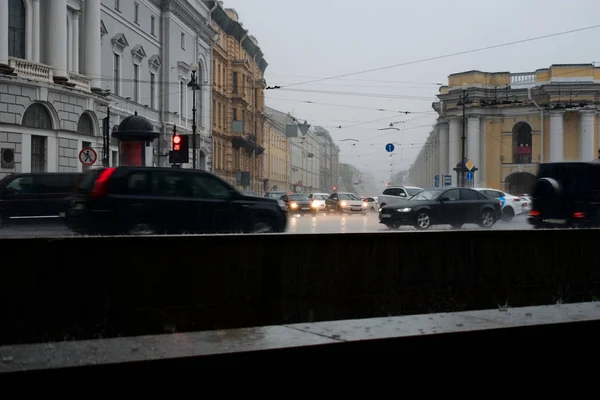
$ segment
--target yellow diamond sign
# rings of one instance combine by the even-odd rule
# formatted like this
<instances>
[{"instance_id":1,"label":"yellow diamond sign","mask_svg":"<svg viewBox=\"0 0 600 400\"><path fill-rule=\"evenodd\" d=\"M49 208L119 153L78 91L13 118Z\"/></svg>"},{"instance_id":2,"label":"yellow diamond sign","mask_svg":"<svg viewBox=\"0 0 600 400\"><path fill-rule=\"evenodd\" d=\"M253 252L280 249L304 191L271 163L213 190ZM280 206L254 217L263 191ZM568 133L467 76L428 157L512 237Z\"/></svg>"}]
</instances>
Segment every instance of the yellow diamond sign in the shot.
<instances>
[{"instance_id":1,"label":"yellow diamond sign","mask_svg":"<svg viewBox=\"0 0 600 400\"><path fill-rule=\"evenodd\" d=\"M473 169L475 165L474 164L472 160L468 160L465 164L466 167L469 171Z\"/></svg>"}]
</instances>

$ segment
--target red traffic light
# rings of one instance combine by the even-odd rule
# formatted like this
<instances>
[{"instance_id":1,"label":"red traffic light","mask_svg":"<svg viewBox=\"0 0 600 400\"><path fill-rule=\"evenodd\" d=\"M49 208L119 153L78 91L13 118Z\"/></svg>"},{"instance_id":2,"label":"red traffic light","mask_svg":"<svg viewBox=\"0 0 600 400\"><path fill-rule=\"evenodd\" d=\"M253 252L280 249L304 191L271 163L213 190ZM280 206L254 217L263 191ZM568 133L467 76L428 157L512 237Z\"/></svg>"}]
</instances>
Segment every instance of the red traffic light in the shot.
<instances>
[{"instance_id":1,"label":"red traffic light","mask_svg":"<svg viewBox=\"0 0 600 400\"><path fill-rule=\"evenodd\" d=\"M176 144L180 144L181 142L181 137L179 135L175 135L173 138L173 143Z\"/></svg>"}]
</instances>

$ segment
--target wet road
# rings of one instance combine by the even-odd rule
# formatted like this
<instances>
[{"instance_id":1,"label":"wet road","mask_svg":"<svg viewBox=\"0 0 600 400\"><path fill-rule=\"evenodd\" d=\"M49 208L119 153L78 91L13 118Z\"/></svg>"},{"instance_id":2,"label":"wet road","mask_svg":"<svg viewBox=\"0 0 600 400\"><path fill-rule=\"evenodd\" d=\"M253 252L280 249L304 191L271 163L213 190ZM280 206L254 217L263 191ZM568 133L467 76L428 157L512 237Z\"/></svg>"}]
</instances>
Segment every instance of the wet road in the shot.
<instances>
[{"instance_id":1,"label":"wet road","mask_svg":"<svg viewBox=\"0 0 600 400\"><path fill-rule=\"evenodd\" d=\"M341 233L364 232L383 232L390 231L387 227L379 223L376 213L365 216L360 215L340 216L328 216L322 215L315 217L310 216L290 217L288 225L288 233ZM62 225L55 223L45 223L41 224L10 226L0 229L0 238L21 237L53 237L76 236ZM491 229L498 230L527 230L532 228L526 221L526 216L518 216L510 222L499 222ZM451 226L435 226L429 230L451 230ZM482 229L475 225L465 225L462 229ZM410 227L401 227L402 231L413 231L417 229Z\"/></svg>"},{"instance_id":2,"label":"wet road","mask_svg":"<svg viewBox=\"0 0 600 400\"><path fill-rule=\"evenodd\" d=\"M288 233L341 233L364 232L388 232L391 230L384 225L379 223L377 214L373 213L365 216L360 215L338 216L319 216L315 217L307 216L291 217L288 226ZM526 215L519 215L510 222L497 222L492 229L497 230L528 230L533 228L526 222ZM432 226L429 230L449 230L453 229L448 225ZM465 225L460 229L474 229L476 230L483 229L476 225ZM401 231L417 231L414 227L405 226L400 228Z\"/></svg>"}]
</instances>

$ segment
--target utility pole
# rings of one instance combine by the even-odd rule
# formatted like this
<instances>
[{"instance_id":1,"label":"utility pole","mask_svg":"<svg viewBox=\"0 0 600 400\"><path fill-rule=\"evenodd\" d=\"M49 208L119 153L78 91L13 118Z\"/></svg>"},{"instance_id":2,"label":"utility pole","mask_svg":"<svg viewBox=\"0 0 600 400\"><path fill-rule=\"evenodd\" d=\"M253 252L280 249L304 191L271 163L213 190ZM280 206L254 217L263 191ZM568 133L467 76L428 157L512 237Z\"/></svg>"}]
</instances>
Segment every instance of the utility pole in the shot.
<instances>
[{"instance_id":1,"label":"utility pole","mask_svg":"<svg viewBox=\"0 0 600 400\"><path fill-rule=\"evenodd\" d=\"M468 101L469 96L466 90L462 90L459 104L462 104L462 128L461 145L462 145L461 152L461 159L458 166L459 170L459 187L465 187L465 178L466 168L465 164L466 160L466 140L467 128L466 109L466 105Z\"/></svg>"},{"instance_id":2,"label":"utility pole","mask_svg":"<svg viewBox=\"0 0 600 400\"><path fill-rule=\"evenodd\" d=\"M191 79L187 86L192 89L193 96L192 105L192 133L193 165L192 169L196 169L197 163L197 137L196 114L196 91L200 88L197 82L196 73L198 66L195 62L191 66Z\"/></svg>"}]
</instances>

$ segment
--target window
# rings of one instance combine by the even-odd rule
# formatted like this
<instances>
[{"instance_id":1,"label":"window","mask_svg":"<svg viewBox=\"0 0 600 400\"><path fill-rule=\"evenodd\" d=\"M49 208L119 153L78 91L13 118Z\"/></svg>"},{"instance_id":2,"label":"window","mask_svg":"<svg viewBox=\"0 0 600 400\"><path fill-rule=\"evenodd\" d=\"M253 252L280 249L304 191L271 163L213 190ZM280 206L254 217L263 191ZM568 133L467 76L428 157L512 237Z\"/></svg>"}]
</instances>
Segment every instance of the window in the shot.
<instances>
[{"instance_id":1,"label":"window","mask_svg":"<svg viewBox=\"0 0 600 400\"><path fill-rule=\"evenodd\" d=\"M133 99L134 101L139 103L139 65L135 64L134 63L133 69L134 67L133 88Z\"/></svg>"},{"instance_id":2,"label":"window","mask_svg":"<svg viewBox=\"0 0 600 400\"><path fill-rule=\"evenodd\" d=\"M77 128L77 133L84 135L92 136L94 135L94 131L93 122L89 114L85 113L83 113L80 117L78 121Z\"/></svg>"},{"instance_id":3,"label":"window","mask_svg":"<svg viewBox=\"0 0 600 400\"><path fill-rule=\"evenodd\" d=\"M233 93L237 93L238 91L238 74L237 72L233 72L232 87L232 91Z\"/></svg>"},{"instance_id":4,"label":"window","mask_svg":"<svg viewBox=\"0 0 600 400\"><path fill-rule=\"evenodd\" d=\"M24 59L25 57L25 48L26 38L25 34L26 22L26 13L24 4L22 0L10 0L8 8L9 15L8 18L8 36L9 56Z\"/></svg>"},{"instance_id":5,"label":"window","mask_svg":"<svg viewBox=\"0 0 600 400\"><path fill-rule=\"evenodd\" d=\"M115 2L114 6L115 10L120 11L120 0L115 0Z\"/></svg>"},{"instance_id":6,"label":"window","mask_svg":"<svg viewBox=\"0 0 600 400\"><path fill-rule=\"evenodd\" d=\"M116 151L112 151L112 159L111 166L113 167L117 167L118 165L118 152Z\"/></svg>"},{"instance_id":7,"label":"window","mask_svg":"<svg viewBox=\"0 0 600 400\"><path fill-rule=\"evenodd\" d=\"M46 172L46 148L47 138L44 136L31 135L31 172Z\"/></svg>"},{"instance_id":8,"label":"window","mask_svg":"<svg viewBox=\"0 0 600 400\"><path fill-rule=\"evenodd\" d=\"M152 109L156 109L155 104L156 93L155 90L156 90L155 86L156 74L151 72L150 75L150 106Z\"/></svg>"},{"instance_id":9,"label":"window","mask_svg":"<svg viewBox=\"0 0 600 400\"><path fill-rule=\"evenodd\" d=\"M207 198L226 199L230 197L230 188L226 184L211 176L207 175L200 175L192 177L192 197Z\"/></svg>"},{"instance_id":10,"label":"window","mask_svg":"<svg viewBox=\"0 0 600 400\"><path fill-rule=\"evenodd\" d=\"M185 33L182 32L181 35L181 47L184 51L185 50L185 46L186 42Z\"/></svg>"},{"instance_id":11,"label":"window","mask_svg":"<svg viewBox=\"0 0 600 400\"><path fill-rule=\"evenodd\" d=\"M149 186L148 173L139 173L133 173L128 176L126 190L127 194L149 194Z\"/></svg>"},{"instance_id":12,"label":"window","mask_svg":"<svg viewBox=\"0 0 600 400\"><path fill-rule=\"evenodd\" d=\"M139 24L139 3L135 2L137 3L134 3L134 22L137 24Z\"/></svg>"},{"instance_id":13,"label":"window","mask_svg":"<svg viewBox=\"0 0 600 400\"><path fill-rule=\"evenodd\" d=\"M113 93L116 95L120 95L120 55L115 53L114 52L113 71Z\"/></svg>"},{"instance_id":14,"label":"window","mask_svg":"<svg viewBox=\"0 0 600 400\"><path fill-rule=\"evenodd\" d=\"M25 176L14 179L6 186L4 190L7 194L27 194L33 192L33 177L29 176Z\"/></svg>"},{"instance_id":15,"label":"window","mask_svg":"<svg viewBox=\"0 0 600 400\"><path fill-rule=\"evenodd\" d=\"M444 197L448 199L448 201L455 201L459 200L459 190L457 189L451 189L453 190L448 190L448 191L444 193L442 197Z\"/></svg>"},{"instance_id":16,"label":"window","mask_svg":"<svg viewBox=\"0 0 600 400\"><path fill-rule=\"evenodd\" d=\"M185 177L185 174L165 173L154 173L152 181L152 192L159 196L189 197L191 192L189 185Z\"/></svg>"},{"instance_id":17,"label":"window","mask_svg":"<svg viewBox=\"0 0 600 400\"><path fill-rule=\"evenodd\" d=\"M233 121L237 121L238 120L237 109L238 108L232 108Z\"/></svg>"},{"instance_id":18,"label":"window","mask_svg":"<svg viewBox=\"0 0 600 400\"><path fill-rule=\"evenodd\" d=\"M461 189L460 192L461 200L465 201L469 201L480 200L481 198L479 193L473 190L463 189Z\"/></svg>"},{"instance_id":19,"label":"window","mask_svg":"<svg viewBox=\"0 0 600 400\"><path fill-rule=\"evenodd\" d=\"M151 35L156 36L155 31L155 16L151 16Z\"/></svg>"},{"instance_id":20,"label":"window","mask_svg":"<svg viewBox=\"0 0 600 400\"><path fill-rule=\"evenodd\" d=\"M52 128L52 121L49 113L45 107L37 103L35 103L28 107L23 116L21 125L25 127L50 130Z\"/></svg>"}]
</instances>

